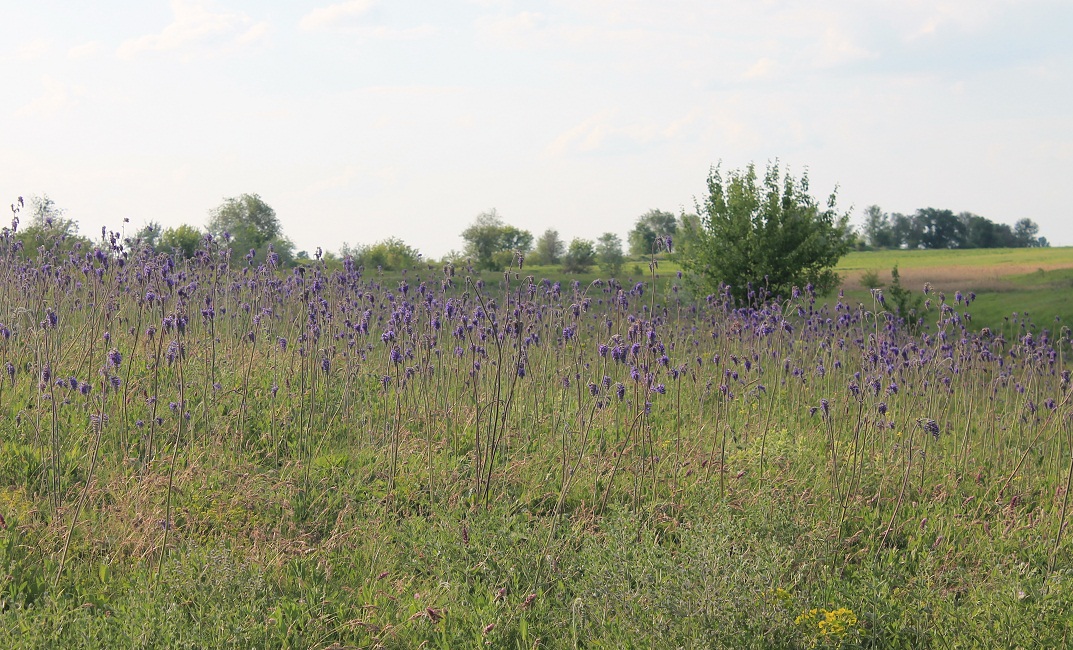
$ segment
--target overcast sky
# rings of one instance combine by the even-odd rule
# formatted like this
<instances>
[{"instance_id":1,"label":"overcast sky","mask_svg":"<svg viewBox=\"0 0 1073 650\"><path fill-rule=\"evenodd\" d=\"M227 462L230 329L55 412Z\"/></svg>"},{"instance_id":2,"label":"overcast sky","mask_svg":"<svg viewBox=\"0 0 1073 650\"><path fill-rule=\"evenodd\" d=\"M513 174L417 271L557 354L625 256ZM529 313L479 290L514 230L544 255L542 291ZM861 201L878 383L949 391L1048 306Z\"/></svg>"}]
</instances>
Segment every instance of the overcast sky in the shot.
<instances>
[{"instance_id":1,"label":"overcast sky","mask_svg":"<svg viewBox=\"0 0 1073 650\"><path fill-rule=\"evenodd\" d=\"M652 208L692 211L711 165L736 168L777 158L796 175L807 169L818 198L839 187L839 206L855 215L874 202L890 213L932 207L974 212L1001 223L1031 217L1054 245L1073 245L1073 37L1073 1L1017 0L747 0L531 0L354 0L343 2L209 0L61 2L3 2L0 53L0 203L46 193L90 234L122 222L205 225L208 212L226 197L255 192L273 207L298 249L330 249L397 236L434 258L463 245L459 234L477 214L494 207L511 224L539 233L555 227L565 239L627 233L638 215Z\"/></svg>"}]
</instances>

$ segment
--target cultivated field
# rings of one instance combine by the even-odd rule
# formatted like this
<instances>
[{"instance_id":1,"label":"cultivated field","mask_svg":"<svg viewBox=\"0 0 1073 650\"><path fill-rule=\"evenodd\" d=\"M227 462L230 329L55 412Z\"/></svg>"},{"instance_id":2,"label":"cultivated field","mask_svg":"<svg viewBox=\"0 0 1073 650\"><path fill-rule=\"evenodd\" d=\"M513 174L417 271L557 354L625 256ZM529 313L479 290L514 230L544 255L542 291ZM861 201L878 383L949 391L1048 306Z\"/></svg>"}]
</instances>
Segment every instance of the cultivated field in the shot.
<instances>
[{"instance_id":1,"label":"cultivated field","mask_svg":"<svg viewBox=\"0 0 1073 650\"><path fill-rule=\"evenodd\" d=\"M188 263L115 249L25 260L0 253L0 452L0 647L458 648L463 647L876 647L1066 647L1073 637L1073 546L1067 526L1073 463L1069 330L1059 322L1033 328L1020 317L981 334L969 292L1000 295L1018 310L1004 270L993 285L950 286L916 253L852 255L846 270L900 268L905 286L935 284L922 326L901 324L870 297L821 300L805 292L761 309L734 309L717 295L693 301L668 267L628 283L547 279L524 270L480 278L466 269L424 268L389 279L352 268L285 270L249 267L210 246ZM1060 249L1008 262L1015 275L1064 277Z\"/></svg>"}]
</instances>

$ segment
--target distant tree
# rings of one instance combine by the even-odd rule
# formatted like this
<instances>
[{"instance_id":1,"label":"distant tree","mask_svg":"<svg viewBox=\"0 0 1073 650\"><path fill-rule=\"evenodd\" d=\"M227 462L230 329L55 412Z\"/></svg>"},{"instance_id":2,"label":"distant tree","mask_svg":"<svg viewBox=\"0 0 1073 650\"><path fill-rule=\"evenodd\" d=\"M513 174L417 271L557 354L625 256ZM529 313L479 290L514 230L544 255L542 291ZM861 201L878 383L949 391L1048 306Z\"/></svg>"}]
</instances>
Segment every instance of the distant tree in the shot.
<instances>
[{"instance_id":1,"label":"distant tree","mask_svg":"<svg viewBox=\"0 0 1073 650\"><path fill-rule=\"evenodd\" d=\"M463 239L467 242L466 253L475 259L478 269L501 270L511 263L515 253L525 254L531 250L533 238L531 233L506 224L494 208L491 211L479 214L475 220L462 234Z\"/></svg>"},{"instance_id":2,"label":"distant tree","mask_svg":"<svg viewBox=\"0 0 1073 650\"><path fill-rule=\"evenodd\" d=\"M253 250L253 256L248 258L249 263L258 264L266 260L269 246L279 255L281 263L290 264L293 260L293 243L283 235L281 225L275 211L256 194L243 194L239 196L225 199L223 203L211 212L207 228L214 237L225 242L238 256L246 256L249 251Z\"/></svg>"},{"instance_id":3,"label":"distant tree","mask_svg":"<svg viewBox=\"0 0 1073 650\"><path fill-rule=\"evenodd\" d=\"M912 217L901 213L893 213L891 216L891 229L893 242L894 246L909 249L916 249L920 247L923 239L923 234L919 227L919 223Z\"/></svg>"},{"instance_id":4,"label":"distant tree","mask_svg":"<svg viewBox=\"0 0 1073 650\"><path fill-rule=\"evenodd\" d=\"M144 244L155 251L163 230L159 222L153 221L149 221L144 224L132 237L127 240L128 245L135 247Z\"/></svg>"},{"instance_id":5,"label":"distant tree","mask_svg":"<svg viewBox=\"0 0 1073 650\"><path fill-rule=\"evenodd\" d=\"M964 237L963 223L949 210L930 208L921 208L914 215L915 228L922 234L920 243L924 248L935 249L948 249L961 247Z\"/></svg>"},{"instance_id":6,"label":"distant tree","mask_svg":"<svg viewBox=\"0 0 1073 650\"><path fill-rule=\"evenodd\" d=\"M996 224L984 217L968 212L961 212L957 216L964 232L962 247L967 248L991 248L995 246L996 236Z\"/></svg>"},{"instance_id":7,"label":"distant tree","mask_svg":"<svg viewBox=\"0 0 1073 650\"><path fill-rule=\"evenodd\" d=\"M1028 218L1024 218L1017 221L1014 226L1013 232L1017 247L1034 247L1039 245L1038 237L1039 227L1035 222Z\"/></svg>"},{"instance_id":8,"label":"distant tree","mask_svg":"<svg viewBox=\"0 0 1073 650\"><path fill-rule=\"evenodd\" d=\"M155 250L172 254L178 258L187 259L193 258L202 241L203 235L198 229L187 224L183 224L177 227L166 229L159 237Z\"/></svg>"},{"instance_id":9,"label":"distant tree","mask_svg":"<svg viewBox=\"0 0 1073 650\"><path fill-rule=\"evenodd\" d=\"M694 282L709 290L717 290L722 282L729 286L729 292L738 300L754 300L751 291L765 289L773 296L790 296L793 287L803 288L810 283L820 293L832 290L840 280L832 268L849 248L845 235L849 215L836 213L834 193L822 207L810 196L807 174L796 180L789 173L783 174L776 163L769 165L763 179L758 182L755 166L750 164L745 170L730 172L725 179L717 166L708 175L708 194L703 205L698 205L702 226L696 244L681 260Z\"/></svg>"},{"instance_id":10,"label":"distant tree","mask_svg":"<svg viewBox=\"0 0 1073 650\"><path fill-rule=\"evenodd\" d=\"M682 212L678 219L677 233L673 242L673 255L675 259L679 259L690 254L690 249L694 247L700 236L703 225L700 217L696 214Z\"/></svg>"},{"instance_id":11,"label":"distant tree","mask_svg":"<svg viewBox=\"0 0 1073 650\"><path fill-rule=\"evenodd\" d=\"M896 246L890 216L877 205L869 205L864 212L864 222L862 233L868 245L877 248L888 248Z\"/></svg>"},{"instance_id":12,"label":"distant tree","mask_svg":"<svg viewBox=\"0 0 1073 650\"><path fill-rule=\"evenodd\" d=\"M631 255L648 255L655 252L655 243L657 238L664 237L669 235L673 237L676 233L678 223L674 214L656 209L652 209L637 218L634 228L627 234Z\"/></svg>"},{"instance_id":13,"label":"distant tree","mask_svg":"<svg viewBox=\"0 0 1073 650\"><path fill-rule=\"evenodd\" d=\"M602 271L610 277L619 277L625 258L621 238L613 233L608 232L603 234L598 238L595 249L597 263Z\"/></svg>"},{"instance_id":14,"label":"distant tree","mask_svg":"<svg viewBox=\"0 0 1073 650\"><path fill-rule=\"evenodd\" d=\"M88 247L92 245L88 239L78 234L78 223L65 216L66 212L63 208L58 207L49 195L32 196L29 201L29 224L19 229L15 236L17 241L21 242L24 254L30 255L40 250L46 250L54 252L66 252L81 247Z\"/></svg>"},{"instance_id":15,"label":"distant tree","mask_svg":"<svg viewBox=\"0 0 1073 650\"><path fill-rule=\"evenodd\" d=\"M357 265L364 266L367 271L381 269L387 271L393 271L412 268L418 265L421 261L421 254L417 249L406 244L402 239L392 237L378 242L371 245L351 247L344 243L340 253L343 258L350 256Z\"/></svg>"},{"instance_id":16,"label":"distant tree","mask_svg":"<svg viewBox=\"0 0 1073 650\"><path fill-rule=\"evenodd\" d=\"M578 238L574 238L571 242L563 258L563 270L568 273L583 273L588 271L596 261L596 252L592 241Z\"/></svg>"},{"instance_id":17,"label":"distant tree","mask_svg":"<svg viewBox=\"0 0 1073 650\"><path fill-rule=\"evenodd\" d=\"M556 229L548 229L537 239L534 251L533 262L537 264L550 265L558 264L565 251L565 244Z\"/></svg>"}]
</instances>

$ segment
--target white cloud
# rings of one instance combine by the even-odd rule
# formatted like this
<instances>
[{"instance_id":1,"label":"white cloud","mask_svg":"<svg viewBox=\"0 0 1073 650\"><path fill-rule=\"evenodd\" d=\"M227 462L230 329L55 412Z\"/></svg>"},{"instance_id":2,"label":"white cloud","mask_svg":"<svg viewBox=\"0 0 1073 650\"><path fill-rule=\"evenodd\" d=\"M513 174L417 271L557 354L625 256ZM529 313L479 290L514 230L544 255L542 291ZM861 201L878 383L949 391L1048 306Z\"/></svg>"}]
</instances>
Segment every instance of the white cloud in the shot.
<instances>
[{"instance_id":1,"label":"white cloud","mask_svg":"<svg viewBox=\"0 0 1073 650\"><path fill-rule=\"evenodd\" d=\"M603 111L589 117L580 123L558 135L546 148L545 153L555 156L565 153L571 149L578 149L582 151L590 151L598 146L608 130L607 120L613 115L613 111Z\"/></svg>"},{"instance_id":2,"label":"white cloud","mask_svg":"<svg viewBox=\"0 0 1073 650\"><path fill-rule=\"evenodd\" d=\"M340 23L344 23L365 13L375 4L375 0L348 0L348 1L314 9L301 18L298 26L304 30L314 30L337 27Z\"/></svg>"},{"instance_id":3,"label":"white cloud","mask_svg":"<svg viewBox=\"0 0 1073 650\"><path fill-rule=\"evenodd\" d=\"M695 123L701 112L694 110L684 116L666 123L637 122L620 125L615 123L616 110L605 110L592 115L583 121L558 135L545 149L545 155L558 156L571 152L588 153L596 152L606 148L617 150L630 149L637 146L676 139L684 135L686 130Z\"/></svg>"},{"instance_id":4,"label":"white cloud","mask_svg":"<svg viewBox=\"0 0 1073 650\"><path fill-rule=\"evenodd\" d=\"M226 43L244 45L260 38L268 30L264 22L247 28L251 21L245 14L222 11L212 11L200 2L192 0L172 0L171 5L174 20L160 32L127 40L118 47L117 54L121 57L130 58L147 51L174 51L197 45Z\"/></svg>"},{"instance_id":5,"label":"white cloud","mask_svg":"<svg viewBox=\"0 0 1073 650\"><path fill-rule=\"evenodd\" d=\"M372 168L360 165L345 165L342 169L333 174L319 179L309 184L302 190L302 194L311 195L326 193L336 190L356 190L377 188L396 182L399 170L391 166Z\"/></svg>"},{"instance_id":6,"label":"white cloud","mask_svg":"<svg viewBox=\"0 0 1073 650\"><path fill-rule=\"evenodd\" d=\"M415 40L428 37L436 33L438 29L430 25L425 25L409 28L403 28L399 29L386 27L387 26L379 26L362 27L351 31L355 34L361 37L379 40Z\"/></svg>"},{"instance_id":7,"label":"white cloud","mask_svg":"<svg viewBox=\"0 0 1073 650\"><path fill-rule=\"evenodd\" d=\"M842 30L832 26L827 28L821 41L818 55L815 62L822 67L834 66L862 59L874 58L875 54L855 43L853 38Z\"/></svg>"},{"instance_id":8,"label":"white cloud","mask_svg":"<svg viewBox=\"0 0 1073 650\"><path fill-rule=\"evenodd\" d=\"M308 193L315 194L335 189L345 188L353 184L357 181L364 170L360 166L348 165L341 171L331 176L319 180L306 187L304 191Z\"/></svg>"},{"instance_id":9,"label":"white cloud","mask_svg":"<svg viewBox=\"0 0 1073 650\"><path fill-rule=\"evenodd\" d=\"M52 42L47 39L36 39L22 44L16 49L15 58L24 61L38 59L48 54L51 50Z\"/></svg>"},{"instance_id":10,"label":"white cloud","mask_svg":"<svg viewBox=\"0 0 1073 650\"><path fill-rule=\"evenodd\" d=\"M743 77L747 79L758 79L767 77L771 75L778 65L776 61L768 57L763 57L758 60L745 71Z\"/></svg>"},{"instance_id":11,"label":"white cloud","mask_svg":"<svg viewBox=\"0 0 1073 650\"><path fill-rule=\"evenodd\" d=\"M510 16L484 16L476 20L475 28L482 37L498 46L512 49L537 48L560 50L564 47L580 47L599 50L615 47L635 48L645 44L651 44L661 38L658 33L643 27L619 28L599 24L559 22L542 13L524 11Z\"/></svg>"},{"instance_id":12,"label":"white cloud","mask_svg":"<svg viewBox=\"0 0 1073 650\"><path fill-rule=\"evenodd\" d=\"M98 53L101 49L101 44L96 41L92 41L71 47L68 51L68 58L73 59L80 59L90 57Z\"/></svg>"},{"instance_id":13,"label":"white cloud","mask_svg":"<svg viewBox=\"0 0 1073 650\"><path fill-rule=\"evenodd\" d=\"M41 81L45 91L40 95L15 111L15 117L51 117L69 107L71 103L70 94L67 88L53 78L45 76Z\"/></svg>"},{"instance_id":14,"label":"white cloud","mask_svg":"<svg viewBox=\"0 0 1073 650\"><path fill-rule=\"evenodd\" d=\"M269 32L270 28L267 22L261 22L252 26L242 34L237 37L234 42L240 46L252 45L264 39Z\"/></svg>"}]
</instances>

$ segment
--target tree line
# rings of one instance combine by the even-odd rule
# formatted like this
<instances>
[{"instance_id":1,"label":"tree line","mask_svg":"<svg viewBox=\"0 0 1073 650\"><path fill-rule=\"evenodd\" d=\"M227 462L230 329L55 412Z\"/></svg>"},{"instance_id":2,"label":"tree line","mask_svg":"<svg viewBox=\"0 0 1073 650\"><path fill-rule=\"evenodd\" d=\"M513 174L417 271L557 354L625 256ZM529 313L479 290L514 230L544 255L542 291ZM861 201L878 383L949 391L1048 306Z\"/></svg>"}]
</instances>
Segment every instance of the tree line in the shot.
<instances>
[{"instance_id":1,"label":"tree line","mask_svg":"<svg viewBox=\"0 0 1073 650\"><path fill-rule=\"evenodd\" d=\"M508 223L494 208L478 215L461 234L465 248L447 253L442 262L468 262L480 270L501 270L525 263L560 267L565 273L585 273L596 267L610 277L618 277L627 259L670 254L688 271L692 284L712 290L724 290L742 301L789 294L793 288L809 287L821 293L838 285L833 266L851 248L937 249L1048 246L1032 219L1021 219L1011 227L968 212L923 208L910 215L883 212L876 204L865 209L861 229L851 227L848 213L837 212L834 192L823 203L810 196L807 172L797 179L774 162L760 177L754 165L724 174L718 165L710 170L706 196L695 204L696 212L676 214L653 208L636 218L625 242L616 234L607 231L594 240L576 237L567 242L553 227L538 236ZM244 194L226 199L211 211L204 230L187 224L169 228L148 222L124 242L129 246L145 246L182 258L192 258L208 241L231 249L233 257L251 265L291 266L310 262L310 256L285 236L275 211L256 194ZM19 206L11 206L15 215L11 228L3 228L3 238L28 255L43 249L67 251L93 246L89 239L79 234L77 224L46 195L29 200L29 224L19 228ZM394 237L371 244L352 246L344 242L338 253L317 249L315 257L329 262L347 259L367 269L400 270L425 262L419 250Z\"/></svg>"},{"instance_id":2,"label":"tree line","mask_svg":"<svg viewBox=\"0 0 1073 650\"><path fill-rule=\"evenodd\" d=\"M1050 246L1046 238L1039 236L1039 226L1029 218L1019 219L1012 228L1009 224L996 223L984 217L968 212L955 213L947 209L923 208L910 215L898 213L887 214L878 205L871 205L864 210L864 222L860 233L866 245L875 248L938 249L1040 247Z\"/></svg>"}]
</instances>

